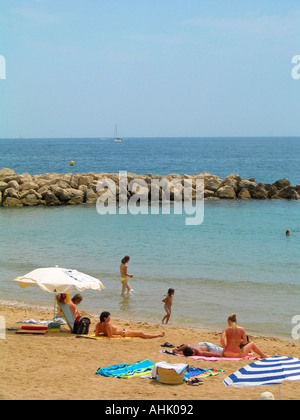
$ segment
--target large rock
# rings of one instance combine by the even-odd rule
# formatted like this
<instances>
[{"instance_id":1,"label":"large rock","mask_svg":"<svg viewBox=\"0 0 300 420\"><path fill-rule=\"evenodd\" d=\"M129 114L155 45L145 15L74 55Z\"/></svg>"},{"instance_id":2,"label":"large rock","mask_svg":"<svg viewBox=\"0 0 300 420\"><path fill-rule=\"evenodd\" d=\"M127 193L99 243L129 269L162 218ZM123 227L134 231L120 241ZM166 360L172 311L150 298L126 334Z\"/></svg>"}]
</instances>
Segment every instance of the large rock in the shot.
<instances>
[{"instance_id":1,"label":"large rock","mask_svg":"<svg viewBox=\"0 0 300 420\"><path fill-rule=\"evenodd\" d=\"M216 191L220 188L222 184L222 180L217 178L211 178L206 181L208 182L205 182L205 190L210 190L215 192Z\"/></svg>"},{"instance_id":2,"label":"large rock","mask_svg":"<svg viewBox=\"0 0 300 420\"><path fill-rule=\"evenodd\" d=\"M22 183L19 187L20 191L27 190L32 190L30 189L37 190L39 189L39 185L36 183L31 181L27 182L29 181Z\"/></svg>"},{"instance_id":3,"label":"large rock","mask_svg":"<svg viewBox=\"0 0 300 420\"><path fill-rule=\"evenodd\" d=\"M180 188L180 186L171 186L170 189L170 201L182 202L184 197L183 192L183 188ZM142 193L144 190L144 196L147 197L148 197L148 188L146 189L142 189Z\"/></svg>"},{"instance_id":4,"label":"large rock","mask_svg":"<svg viewBox=\"0 0 300 420\"><path fill-rule=\"evenodd\" d=\"M85 194L85 202L88 203L93 203L97 201L98 197L98 196L94 191L92 188L88 188Z\"/></svg>"},{"instance_id":5,"label":"large rock","mask_svg":"<svg viewBox=\"0 0 300 420\"><path fill-rule=\"evenodd\" d=\"M274 184L264 184L264 186L267 192L268 196L268 198L271 198L278 193L278 190Z\"/></svg>"},{"instance_id":6,"label":"large rock","mask_svg":"<svg viewBox=\"0 0 300 420\"><path fill-rule=\"evenodd\" d=\"M299 184L295 186L295 189L299 195L300 193L300 184Z\"/></svg>"},{"instance_id":7,"label":"large rock","mask_svg":"<svg viewBox=\"0 0 300 420\"><path fill-rule=\"evenodd\" d=\"M0 192L3 192L7 187L8 189L8 183L0 180Z\"/></svg>"},{"instance_id":8,"label":"large rock","mask_svg":"<svg viewBox=\"0 0 300 420\"><path fill-rule=\"evenodd\" d=\"M272 199L290 199L288 200L294 199L298 199L300 198L296 190L295 191L295 187L289 185L279 190L277 194L272 196Z\"/></svg>"},{"instance_id":9,"label":"large rock","mask_svg":"<svg viewBox=\"0 0 300 420\"><path fill-rule=\"evenodd\" d=\"M242 188L239 192L238 194L238 198L241 199L251 199L251 195L248 189L247 188Z\"/></svg>"},{"instance_id":10,"label":"large rock","mask_svg":"<svg viewBox=\"0 0 300 420\"><path fill-rule=\"evenodd\" d=\"M28 206L35 206L43 204L45 204L45 202L39 198L38 198L36 194L32 193L31 194L27 194L26 196L22 198L20 196L20 200L23 205ZM32 191L34 191L33 189Z\"/></svg>"},{"instance_id":11,"label":"large rock","mask_svg":"<svg viewBox=\"0 0 300 420\"><path fill-rule=\"evenodd\" d=\"M167 175L166 174L166 178L168 181L172 181L173 179L177 179L181 180L181 178L182 178L180 174L172 173Z\"/></svg>"},{"instance_id":12,"label":"large rock","mask_svg":"<svg viewBox=\"0 0 300 420\"><path fill-rule=\"evenodd\" d=\"M30 195L31 196L35 196L36 200L40 200L42 199L42 195L39 194L39 193L32 189L29 190L21 191L19 197L21 201L26 198ZM30 202L30 199L29 200Z\"/></svg>"},{"instance_id":13,"label":"large rock","mask_svg":"<svg viewBox=\"0 0 300 420\"><path fill-rule=\"evenodd\" d=\"M74 197L69 200L66 204L68 205L72 205L81 204L85 201L84 200L83 196L79 197L81 196L76 196L78 197Z\"/></svg>"},{"instance_id":14,"label":"large rock","mask_svg":"<svg viewBox=\"0 0 300 420\"><path fill-rule=\"evenodd\" d=\"M238 184L238 188L241 189L245 188L249 190L249 188L253 188L256 187L257 183L256 182L245 179L242 179Z\"/></svg>"},{"instance_id":15,"label":"large rock","mask_svg":"<svg viewBox=\"0 0 300 420\"><path fill-rule=\"evenodd\" d=\"M19 184L23 184L28 182L29 183L34 182L34 180L32 176L28 173L25 173L21 175L16 175L10 178L16 180Z\"/></svg>"},{"instance_id":16,"label":"large rock","mask_svg":"<svg viewBox=\"0 0 300 420\"><path fill-rule=\"evenodd\" d=\"M93 181L93 177L91 176L84 175L80 175L78 180L79 186L86 185L84 186L89 186Z\"/></svg>"},{"instance_id":17,"label":"large rock","mask_svg":"<svg viewBox=\"0 0 300 420\"><path fill-rule=\"evenodd\" d=\"M233 187L228 185L225 185L221 187L216 191L216 196L220 198L227 199L235 199L236 197L236 195L235 191Z\"/></svg>"},{"instance_id":18,"label":"large rock","mask_svg":"<svg viewBox=\"0 0 300 420\"><path fill-rule=\"evenodd\" d=\"M259 183L260 184L253 183L251 184L248 189L253 199L264 199L268 198L268 193L265 188L263 184ZM257 185L252 185L254 184L256 184Z\"/></svg>"},{"instance_id":19,"label":"large rock","mask_svg":"<svg viewBox=\"0 0 300 420\"><path fill-rule=\"evenodd\" d=\"M279 190L285 187L290 186L290 181L287 179L279 179L281 180L277 180L273 185L275 185L275 187Z\"/></svg>"},{"instance_id":20,"label":"large rock","mask_svg":"<svg viewBox=\"0 0 300 420\"><path fill-rule=\"evenodd\" d=\"M65 181L61 180L55 184L61 189L66 189L70 188L70 184Z\"/></svg>"},{"instance_id":21,"label":"large rock","mask_svg":"<svg viewBox=\"0 0 300 420\"><path fill-rule=\"evenodd\" d=\"M0 180L5 180L3 179L10 178L12 176L16 175L15 171L11 169L7 168L2 168L0 171Z\"/></svg>"},{"instance_id":22,"label":"large rock","mask_svg":"<svg viewBox=\"0 0 300 420\"><path fill-rule=\"evenodd\" d=\"M242 178L238 175L234 174L231 174L224 178L224 179L222 183L223 186L225 186L227 185L231 187L237 192L239 183L240 183L241 179Z\"/></svg>"},{"instance_id":23,"label":"large rock","mask_svg":"<svg viewBox=\"0 0 300 420\"><path fill-rule=\"evenodd\" d=\"M56 196L54 192L50 190L47 190L43 195L42 193L42 197L45 202L47 206L51 206L60 205L61 203L57 197Z\"/></svg>"},{"instance_id":24,"label":"large rock","mask_svg":"<svg viewBox=\"0 0 300 420\"><path fill-rule=\"evenodd\" d=\"M2 177L2 181L7 182L7 183L13 180L18 181L16 182L21 183L22 181L22 175L15 174L13 175L7 176L3 178Z\"/></svg>"},{"instance_id":25,"label":"large rock","mask_svg":"<svg viewBox=\"0 0 300 420\"><path fill-rule=\"evenodd\" d=\"M61 193L62 193L62 190L58 185L54 184L55 185L50 185L50 189L56 196L57 197L59 198Z\"/></svg>"},{"instance_id":26,"label":"large rock","mask_svg":"<svg viewBox=\"0 0 300 420\"><path fill-rule=\"evenodd\" d=\"M83 191L74 189L72 188L69 188L65 189L61 189L61 191L59 193L59 198L61 202L67 202L70 204L74 204L83 203L84 193Z\"/></svg>"},{"instance_id":27,"label":"large rock","mask_svg":"<svg viewBox=\"0 0 300 420\"><path fill-rule=\"evenodd\" d=\"M11 197L7 197L4 201L3 199L2 205L5 207L22 207L23 205L21 201L17 198Z\"/></svg>"},{"instance_id":28,"label":"large rock","mask_svg":"<svg viewBox=\"0 0 300 420\"><path fill-rule=\"evenodd\" d=\"M7 200L5 199L9 197L11 198L14 198L19 199L19 195L18 191L13 188L8 188L4 190L3 195L3 200Z\"/></svg>"},{"instance_id":29,"label":"large rock","mask_svg":"<svg viewBox=\"0 0 300 420\"><path fill-rule=\"evenodd\" d=\"M42 178L39 178L35 180L35 182L39 187L40 188L44 187L45 186L50 186L50 181Z\"/></svg>"},{"instance_id":30,"label":"large rock","mask_svg":"<svg viewBox=\"0 0 300 420\"><path fill-rule=\"evenodd\" d=\"M213 190L209 189L205 189L204 192L204 198L208 198L215 197L215 192Z\"/></svg>"},{"instance_id":31,"label":"large rock","mask_svg":"<svg viewBox=\"0 0 300 420\"><path fill-rule=\"evenodd\" d=\"M45 185L44 185L40 187L36 192L42 196L49 190L49 186Z\"/></svg>"},{"instance_id":32,"label":"large rock","mask_svg":"<svg viewBox=\"0 0 300 420\"><path fill-rule=\"evenodd\" d=\"M9 181L7 185L8 185L8 188L14 188L15 190L19 190L19 185L17 181L16 180L12 180L10 181Z\"/></svg>"}]
</instances>

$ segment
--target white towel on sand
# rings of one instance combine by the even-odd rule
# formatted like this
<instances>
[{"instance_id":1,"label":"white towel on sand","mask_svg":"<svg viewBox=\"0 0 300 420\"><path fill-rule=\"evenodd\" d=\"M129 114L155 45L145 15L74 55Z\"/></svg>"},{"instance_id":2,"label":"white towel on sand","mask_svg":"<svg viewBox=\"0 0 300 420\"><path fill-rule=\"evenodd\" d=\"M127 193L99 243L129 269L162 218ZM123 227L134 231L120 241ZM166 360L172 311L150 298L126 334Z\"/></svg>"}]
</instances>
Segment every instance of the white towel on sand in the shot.
<instances>
[{"instance_id":1,"label":"white towel on sand","mask_svg":"<svg viewBox=\"0 0 300 420\"><path fill-rule=\"evenodd\" d=\"M152 374L155 378L157 375L157 368L160 367L166 369L173 369L177 374L181 374L188 366L189 365L181 363L179 364L172 364L162 361L164 362L159 362L155 364L152 370Z\"/></svg>"},{"instance_id":2,"label":"white towel on sand","mask_svg":"<svg viewBox=\"0 0 300 420\"><path fill-rule=\"evenodd\" d=\"M49 325L51 323L55 322L60 324L61 325L65 325L66 323L66 321L62 318L58 318L57 316L54 320L48 321L44 321L31 319L22 321L18 321L15 323L30 324L34 324Z\"/></svg>"}]
</instances>

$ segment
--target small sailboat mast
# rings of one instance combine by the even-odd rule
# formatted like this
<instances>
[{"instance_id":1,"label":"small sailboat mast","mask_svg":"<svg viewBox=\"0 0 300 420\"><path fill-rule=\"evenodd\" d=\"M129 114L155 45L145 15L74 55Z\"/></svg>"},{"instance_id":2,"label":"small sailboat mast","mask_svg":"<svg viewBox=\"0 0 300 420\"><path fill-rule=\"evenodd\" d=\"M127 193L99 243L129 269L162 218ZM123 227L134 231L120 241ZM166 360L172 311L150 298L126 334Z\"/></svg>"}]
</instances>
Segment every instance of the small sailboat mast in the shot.
<instances>
[{"instance_id":1,"label":"small sailboat mast","mask_svg":"<svg viewBox=\"0 0 300 420\"><path fill-rule=\"evenodd\" d=\"M117 123L115 127L114 138L114 142L123 142L123 139L119 138L117 132Z\"/></svg>"}]
</instances>

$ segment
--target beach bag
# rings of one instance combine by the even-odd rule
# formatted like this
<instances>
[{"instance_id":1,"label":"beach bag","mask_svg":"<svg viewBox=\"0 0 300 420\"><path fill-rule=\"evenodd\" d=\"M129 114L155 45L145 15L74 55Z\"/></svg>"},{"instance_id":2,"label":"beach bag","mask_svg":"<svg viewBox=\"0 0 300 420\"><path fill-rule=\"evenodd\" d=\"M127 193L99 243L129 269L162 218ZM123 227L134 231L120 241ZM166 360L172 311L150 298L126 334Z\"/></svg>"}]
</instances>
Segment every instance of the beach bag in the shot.
<instances>
[{"instance_id":1,"label":"beach bag","mask_svg":"<svg viewBox=\"0 0 300 420\"><path fill-rule=\"evenodd\" d=\"M85 317L77 317L74 323L73 333L79 335L87 335L89 332L89 327L91 322L89 318Z\"/></svg>"}]
</instances>

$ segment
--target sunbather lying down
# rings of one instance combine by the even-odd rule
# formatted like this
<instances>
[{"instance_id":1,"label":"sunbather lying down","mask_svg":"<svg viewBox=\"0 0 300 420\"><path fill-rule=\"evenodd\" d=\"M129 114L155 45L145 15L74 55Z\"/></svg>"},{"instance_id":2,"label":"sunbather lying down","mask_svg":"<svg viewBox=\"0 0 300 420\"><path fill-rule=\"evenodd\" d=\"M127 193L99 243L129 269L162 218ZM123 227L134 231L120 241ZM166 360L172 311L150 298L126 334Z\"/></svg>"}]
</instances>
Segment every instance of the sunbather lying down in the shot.
<instances>
[{"instance_id":1,"label":"sunbather lying down","mask_svg":"<svg viewBox=\"0 0 300 420\"><path fill-rule=\"evenodd\" d=\"M111 338L130 337L140 337L146 339L156 338L158 337L162 337L166 334L164 332L157 334L146 334L141 331L137 330L128 330L119 326L115 326L110 323L110 313L106 311L101 313L100 318L100 322L96 325L95 336L99 336L103 335Z\"/></svg>"},{"instance_id":2,"label":"sunbather lying down","mask_svg":"<svg viewBox=\"0 0 300 420\"><path fill-rule=\"evenodd\" d=\"M175 349L174 348L173 353L178 353L182 354L186 356L194 356L215 357L221 357L223 353L223 348L214 344L207 342L201 342L196 345L190 344L183 344Z\"/></svg>"}]
</instances>

